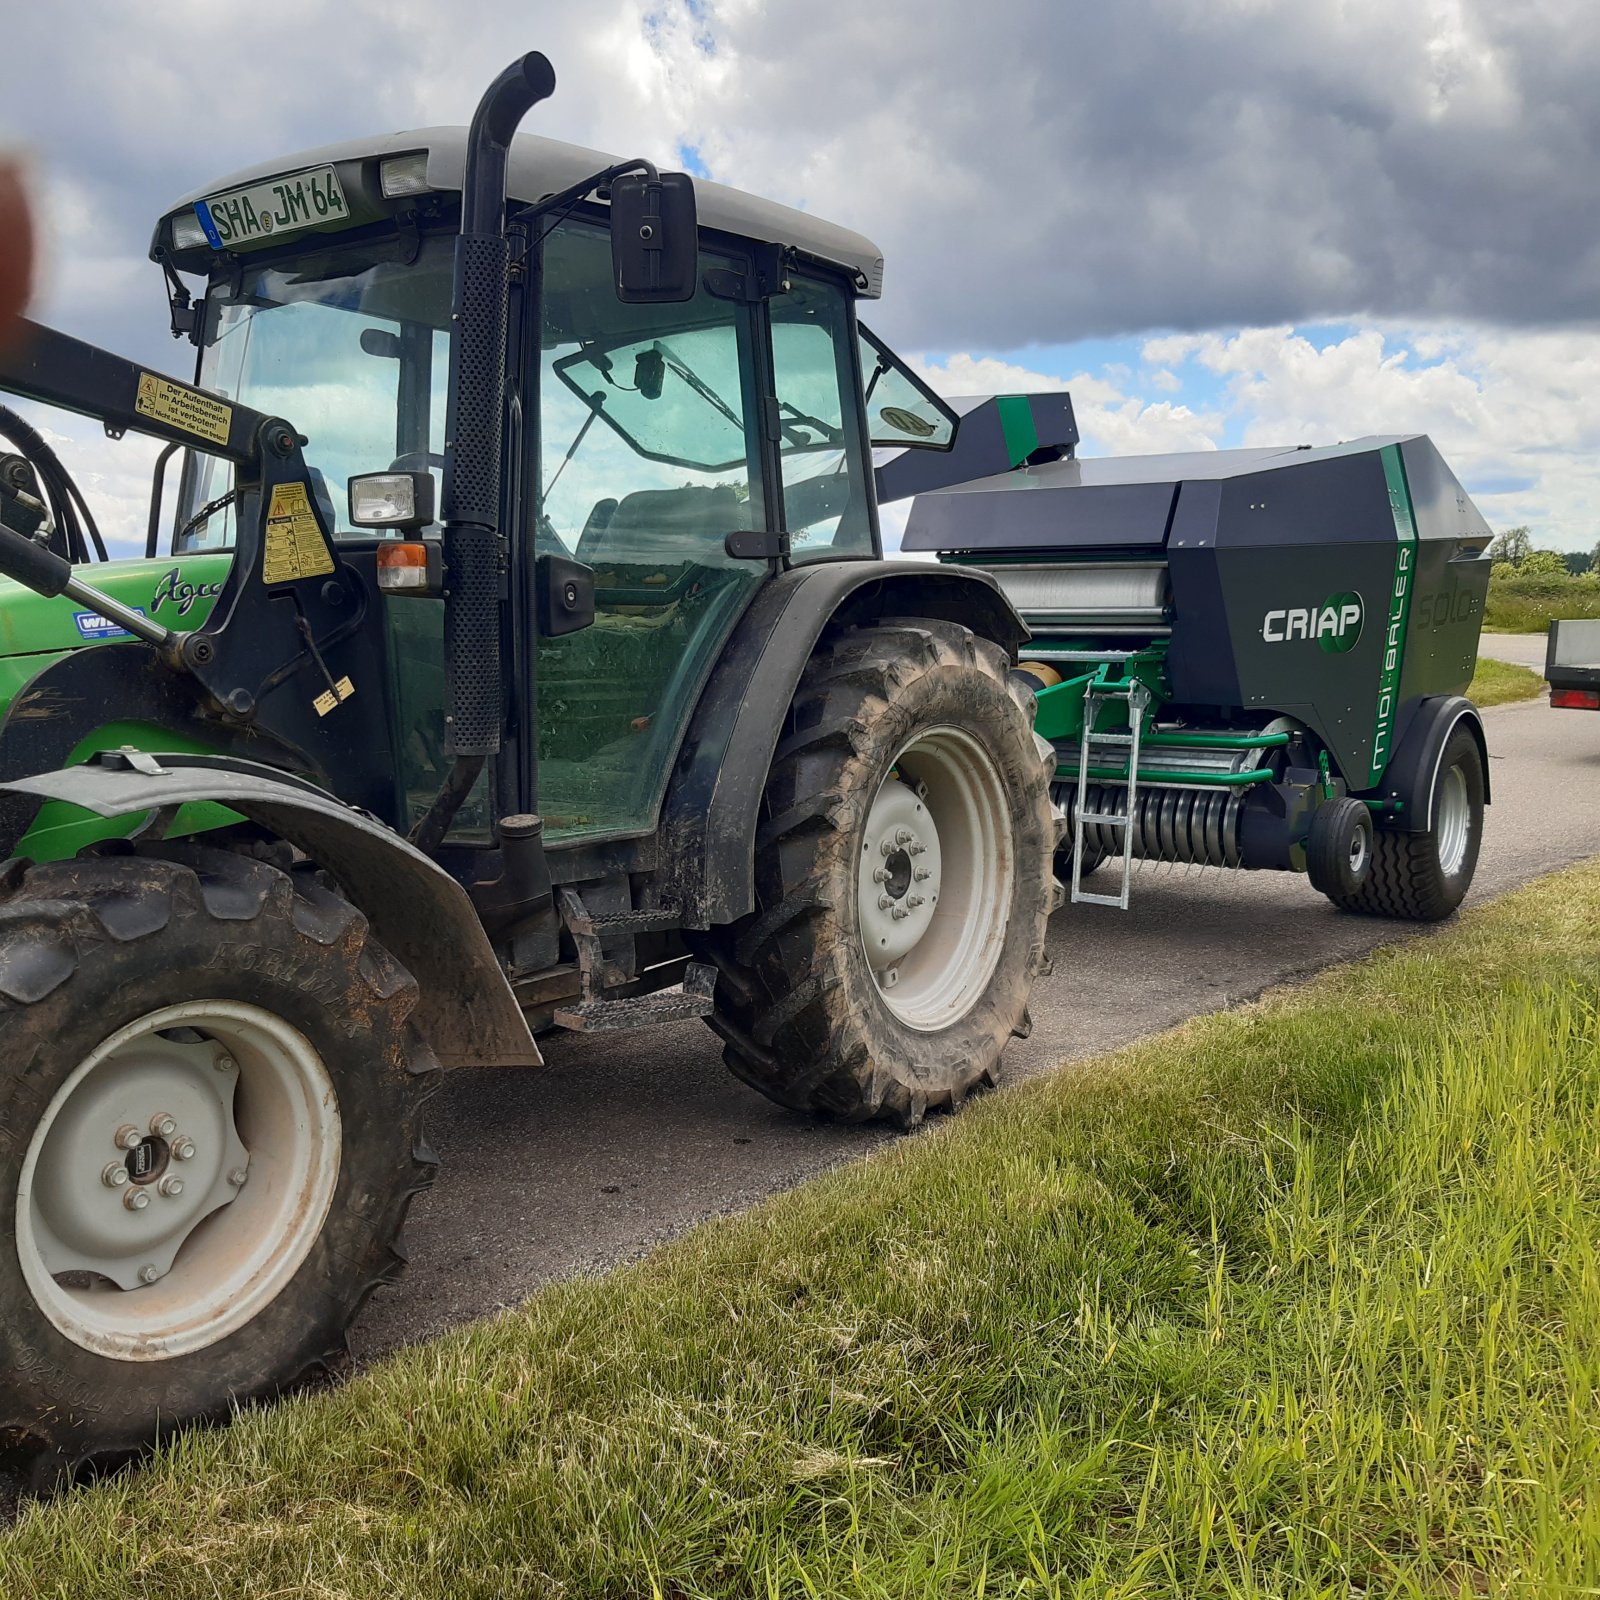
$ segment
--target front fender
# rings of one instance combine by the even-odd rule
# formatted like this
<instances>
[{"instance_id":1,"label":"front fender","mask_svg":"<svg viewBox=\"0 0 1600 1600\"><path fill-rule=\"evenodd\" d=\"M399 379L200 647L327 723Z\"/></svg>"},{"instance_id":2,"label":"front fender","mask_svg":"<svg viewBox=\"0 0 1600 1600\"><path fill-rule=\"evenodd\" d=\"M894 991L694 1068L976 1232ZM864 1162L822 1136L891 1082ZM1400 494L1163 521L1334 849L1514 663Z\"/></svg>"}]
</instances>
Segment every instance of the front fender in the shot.
<instances>
[{"instance_id":1,"label":"front fender","mask_svg":"<svg viewBox=\"0 0 1600 1600\"><path fill-rule=\"evenodd\" d=\"M180 754L158 754L138 761L145 770L91 763L0 783L0 793L73 804L102 816L122 816L202 801L215 802L265 827L305 853L332 876L367 917L377 937L416 977L421 989L416 1021L442 1063L449 1065L540 1065L540 1053L464 888L442 868L388 828L310 784L254 763Z\"/></svg>"},{"instance_id":2,"label":"front fender","mask_svg":"<svg viewBox=\"0 0 1600 1600\"><path fill-rule=\"evenodd\" d=\"M839 617L860 624L890 617L930 617L959 622L1014 654L1030 633L991 576L979 569L908 560L869 560L802 565L766 583L737 625L698 703L681 748L661 815L658 889L661 902L679 906L686 927L703 928L736 920L754 909L754 840L768 771L794 691L823 631Z\"/></svg>"}]
</instances>

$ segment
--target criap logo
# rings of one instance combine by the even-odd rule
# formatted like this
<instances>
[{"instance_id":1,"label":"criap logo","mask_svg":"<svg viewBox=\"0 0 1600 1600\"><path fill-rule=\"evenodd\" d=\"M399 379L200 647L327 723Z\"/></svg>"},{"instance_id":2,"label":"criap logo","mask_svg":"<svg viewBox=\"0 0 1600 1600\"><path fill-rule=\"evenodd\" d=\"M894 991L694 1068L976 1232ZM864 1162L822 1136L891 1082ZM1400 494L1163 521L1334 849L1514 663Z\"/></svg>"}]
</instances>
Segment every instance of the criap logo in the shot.
<instances>
[{"instance_id":1,"label":"criap logo","mask_svg":"<svg viewBox=\"0 0 1600 1600\"><path fill-rule=\"evenodd\" d=\"M1353 648L1361 634L1364 617L1364 606L1360 595L1352 590L1330 596L1320 607L1269 610L1264 619L1260 634L1267 643L1283 643L1297 640L1316 641L1324 652L1343 653Z\"/></svg>"}]
</instances>

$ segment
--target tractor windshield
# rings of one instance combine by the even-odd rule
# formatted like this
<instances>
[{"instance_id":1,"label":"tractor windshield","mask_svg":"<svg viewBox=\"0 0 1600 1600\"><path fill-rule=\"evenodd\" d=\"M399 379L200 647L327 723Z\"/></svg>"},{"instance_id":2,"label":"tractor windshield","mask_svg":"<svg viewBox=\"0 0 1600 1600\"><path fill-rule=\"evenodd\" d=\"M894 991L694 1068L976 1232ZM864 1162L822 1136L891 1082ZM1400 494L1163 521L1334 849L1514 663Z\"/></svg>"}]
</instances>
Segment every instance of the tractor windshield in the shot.
<instances>
[{"instance_id":1,"label":"tractor windshield","mask_svg":"<svg viewBox=\"0 0 1600 1600\"><path fill-rule=\"evenodd\" d=\"M452 260L449 241L431 238L410 261L411 249L395 240L307 253L292 260L248 269L212 287L198 382L269 415L285 417L308 438L305 454L333 529L349 534L345 483L350 475L392 469L442 468ZM231 469L213 458L195 457L185 474L176 548L182 550L217 548L233 544L233 505L214 505L231 488Z\"/></svg>"}]
</instances>

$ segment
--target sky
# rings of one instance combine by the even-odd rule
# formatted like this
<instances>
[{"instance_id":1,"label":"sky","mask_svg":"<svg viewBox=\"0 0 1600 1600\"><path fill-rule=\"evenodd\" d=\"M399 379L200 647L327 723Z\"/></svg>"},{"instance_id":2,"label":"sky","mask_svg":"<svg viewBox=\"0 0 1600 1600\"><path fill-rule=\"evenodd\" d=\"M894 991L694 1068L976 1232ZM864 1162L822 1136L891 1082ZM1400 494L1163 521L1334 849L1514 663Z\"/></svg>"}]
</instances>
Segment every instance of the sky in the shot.
<instances>
[{"instance_id":1,"label":"sky","mask_svg":"<svg viewBox=\"0 0 1600 1600\"><path fill-rule=\"evenodd\" d=\"M26 152L47 246L36 316L69 332L187 376L192 350L169 339L160 274L145 256L154 220L175 198L255 161L347 137L468 118L482 88L512 56L533 47L550 56L559 86L524 127L728 182L861 230L885 248L885 297L864 318L949 394L1066 387L1073 393L1086 455L1339 440L1382 431L1430 433L1493 526L1529 525L1537 545L1588 551L1600 540L1600 8L1588 0L858 0L476 0L470 8L421 0L282 0L264 13L198 0L56 0L50 7L13 2L5 26L10 71L0 105L0 143ZM49 422L119 548L142 536L151 450L132 437L113 446L78 418Z\"/></svg>"}]
</instances>

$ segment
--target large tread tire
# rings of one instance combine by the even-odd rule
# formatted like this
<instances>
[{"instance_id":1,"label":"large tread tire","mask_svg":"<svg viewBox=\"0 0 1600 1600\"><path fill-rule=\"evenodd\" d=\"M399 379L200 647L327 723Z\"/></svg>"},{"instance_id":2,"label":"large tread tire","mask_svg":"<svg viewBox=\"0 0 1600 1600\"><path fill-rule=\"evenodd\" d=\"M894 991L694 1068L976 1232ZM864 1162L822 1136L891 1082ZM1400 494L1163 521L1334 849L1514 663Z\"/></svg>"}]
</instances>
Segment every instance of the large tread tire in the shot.
<instances>
[{"instance_id":1,"label":"large tread tire","mask_svg":"<svg viewBox=\"0 0 1600 1600\"><path fill-rule=\"evenodd\" d=\"M1371 865L1363 886L1352 895L1329 894L1335 905L1349 912L1393 919L1430 922L1443 920L1458 908L1471 885L1481 844L1484 808L1485 780L1482 751L1471 731L1459 726L1451 735L1441 755L1434 802L1435 812L1426 833L1406 833L1379 829L1374 835ZM1465 785L1469 818L1465 848L1454 871L1446 871L1440 860L1439 809L1447 775L1457 768Z\"/></svg>"},{"instance_id":2,"label":"large tread tire","mask_svg":"<svg viewBox=\"0 0 1600 1600\"><path fill-rule=\"evenodd\" d=\"M855 1121L884 1117L911 1128L930 1110L957 1108L973 1089L997 1083L1000 1054L1011 1037L1027 1034L1030 985L1045 966L1046 923L1056 897L1051 865L1057 831L1047 791L1055 755L1032 731L1032 692L1011 680L1002 648L951 622L910 617L844 630L821 646L801 679L768 777L756 848L757 910L700 946L720 971L711 1026L725 1042L724 1060L735 1075L782 1105ZM857 906L858 856L869 809L898 756L923 729L956 726L977 738L1003 783L1014 865L1002 946L987 988L965 1014L935 1032L910 1027L887 1006L865 955Z\"/></svg>"},{"instance_id":3,"label":"large tread tire","mask_svg":"<svg viewBox=\"0 0 1600 1600\"><path fill-rule=\"evenodd\" d=\"M436 1162L421 1133L422 1104L439 1077L438 1062L412 1022L417 983L369 934L365 917L306 868L292 871L198 843L131 849L123 845L71 861L33 866L12 862L0 887L0 1447L42 1487L70 1478L81 1466L127 1460L182 1424L225 1417L234 1407L342 1370L348 1359L345 1331L370 1291L398 1276L405 1262L400 1236L411 1201L431 1180ZM38 1303L19 1264L18 1177L35 1128L74 1067L121 1026L173 1004L203 999L246 1002L290 1022L317 1050L339 1097L341 1139L336 1187L320 1232L293 1276L250 1322L205 1347L166 1359L126 1360L94 1352L62 1332Z\"/></svg>"}]
</instances>

